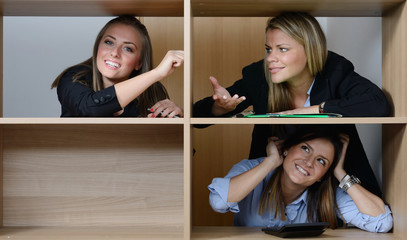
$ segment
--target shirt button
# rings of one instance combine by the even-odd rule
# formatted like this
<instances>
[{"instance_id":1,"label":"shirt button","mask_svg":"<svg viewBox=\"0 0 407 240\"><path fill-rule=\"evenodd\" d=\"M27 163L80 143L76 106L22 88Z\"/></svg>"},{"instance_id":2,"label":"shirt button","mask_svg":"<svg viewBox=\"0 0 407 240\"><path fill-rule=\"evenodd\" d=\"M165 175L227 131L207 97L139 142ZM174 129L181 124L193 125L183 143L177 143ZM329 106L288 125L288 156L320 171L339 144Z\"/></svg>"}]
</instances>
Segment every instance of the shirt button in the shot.
<instances>
[{"instance_id":1,"label":"shirt button","mask_svg":"<svg viewBox=\"0 0 407 240\"><path fill-rule=\"evenodd\" d=\"M97 99L93 99L94 103L98 104L100 101Z\"/></svg>"},{"instance_id":2,"label":"shirt button","mask_svg":"<svg viewBox=\"0 0 407 240\"><path fill-rule=\"evenodd\" d=\"M104 97L100 97L100 102L104 102L105 100L105 98Z\"/></svg>"}]
</instances>

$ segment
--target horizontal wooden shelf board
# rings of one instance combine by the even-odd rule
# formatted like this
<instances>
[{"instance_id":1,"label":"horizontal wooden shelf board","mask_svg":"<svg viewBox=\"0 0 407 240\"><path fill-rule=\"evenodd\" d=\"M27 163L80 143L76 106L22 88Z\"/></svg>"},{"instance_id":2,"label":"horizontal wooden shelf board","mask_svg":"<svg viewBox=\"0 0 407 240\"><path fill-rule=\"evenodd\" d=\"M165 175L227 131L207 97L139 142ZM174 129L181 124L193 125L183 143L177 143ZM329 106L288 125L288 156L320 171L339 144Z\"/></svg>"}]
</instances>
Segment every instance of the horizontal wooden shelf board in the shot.
<instances>
[{"instance_id":1,"label":"horizontal wooden shelf board","mask_svg":"<svg viewBox=\"0 0 407 240\"><path fill-rule=\"evenodd\" d=\"M360 0L356 1L352 0L331 0L325 1L311 0L307 1L301 0L293 0L289 1L285 0L219 0L191 0L192 4L192 14L195 16L272 16L282 11L302 11L309 12L316 16L381 16L386 12L404 1L402 0Z\"/></svg>"},{"instance_id":2,"label":"horizontal wooden shelf board","mask_svg":"<svg viewBox=\"0 0 407 240\"><path fill-rule=\"evenodd\" d=\"M191 118L191 124L407 124L407 117L392 117L372 118L368 117L364 118L355 118L346 117L342 118Z\"/></svg>"},{"instance_id":3,"label":"horizontal wooden shelf board","mask_svg":"<svg viewBox=\"0 0 407 240\"><path fill-rule=\"evenodd\" d=\"M183 118L124 118L0 118L0 125L9 124L183 124L186 120Z\"/></svg>"},{"instance_id":4,"label":"horizontal wooden shelf board","mask_svg":"<svg viewBox=\"0 0 407 240\"><path fill-rule=\"evenodd\" d=\"M184 230L182 227L141 227L129 226L127 227L2 227L0 230L0 239L28 239L33 240L54 239L63 240L74 239L89 240L112 239L118 240L149 239L159 239L178 240L183 238Z\"/></svg>"},{"instance_id":5,"label":"horizontal wooden shelf board","mask_svg":"<svg viewBox=\"0 0 407 240\"><path fill-rule=\"evenodd\" d=\"M139 16L183 16L183 12L184 0L113 0L115 1L107 0L33 0L0 0L0 8L3 16L104 16L126 14L131 14Z\"/></svg>"},{"instance_id":6,"label":"horizontal wooden shelf board","mask_svg":"<svg viewBox=\"0 0 407 240\"><path fill-rule=\"evenodd\" d=\"M211 239L234 240L261 239L267 240L272 239L281 239L281 238L263 233L259 227L194 227L192 229L191 239L195 240L204 239ZM375 233L371 233L357 229L337 229L335 230L329 229L324 232L322 236L318 236L314 238L306 238L309 239L333 239L337 240L342 239L357 239L366 240L379 239L383 240L392 239L402 239L397 237L391 233L381 234Z\"/></svg>"}]
</instances>

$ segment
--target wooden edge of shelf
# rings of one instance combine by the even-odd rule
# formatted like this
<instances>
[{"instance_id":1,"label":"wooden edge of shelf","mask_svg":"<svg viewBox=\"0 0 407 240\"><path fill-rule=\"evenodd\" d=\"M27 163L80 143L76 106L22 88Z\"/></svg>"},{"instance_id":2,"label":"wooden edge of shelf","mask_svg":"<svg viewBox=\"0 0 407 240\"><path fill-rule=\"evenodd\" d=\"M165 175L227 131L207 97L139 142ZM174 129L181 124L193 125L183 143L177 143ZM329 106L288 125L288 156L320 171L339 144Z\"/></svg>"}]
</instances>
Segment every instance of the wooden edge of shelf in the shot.
<instances>
[{"instance_id":1,"label":"wooden edge of shelf","mask_svg":"<svg viewBox=\"0 0 407 240\"><path fill-rule=\"evenodd\" d=\"M261 227L237 227L233 226L213 227L198 227L194 226L192 229L191 239L221 239L225 240L254 239L281 239L278 237L268 235L261 231ZM306 239L319 239L323 238L336 239L401 239L398 236L392 233L372 233L368 232L355 228L349 228L345 229L328 229L320 236L310 237Z\"/></svg>"},{"instance_id":2,"label":"wooden edge of shelf","mask_svg":"<svg viewBox=\"0 0 407 240\"><path fill-rule=\"evenodd\" d=\"M0 118L0 125L21 124L184 124L187 120L184 118L125 118Z\"/></svg>"},{"instance_id":3,"label":"wooden edge of shelf","mask_svg":"<svg viewBox=\"0 0 407 240\"><path fill-rule=\"evenodd\" d=\"M362 117L358 118L345 117L341 118L191 118L191 124L407 124L407 117Z\"/></svg>"}]
</instances>

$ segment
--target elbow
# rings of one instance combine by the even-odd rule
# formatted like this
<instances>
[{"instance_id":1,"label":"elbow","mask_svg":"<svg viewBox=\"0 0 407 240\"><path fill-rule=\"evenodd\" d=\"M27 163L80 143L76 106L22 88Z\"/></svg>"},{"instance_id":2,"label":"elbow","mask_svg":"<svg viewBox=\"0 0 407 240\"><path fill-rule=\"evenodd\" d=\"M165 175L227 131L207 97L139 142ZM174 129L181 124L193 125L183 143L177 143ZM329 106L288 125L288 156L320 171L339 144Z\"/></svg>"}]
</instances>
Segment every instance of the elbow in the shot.
<instances>
[{"instance_id":1,"label":"elbow","mask_svg":"<svg viewBox=\"0 0 407 240\"><path fill-rule=\"evenodd\" d=\"M211 193L209 197L209 201L210 205L215 212L224 213L228 212L228 208L227 204L223 201L219 195L212 193Z\"/></svg>"}]
</instances>

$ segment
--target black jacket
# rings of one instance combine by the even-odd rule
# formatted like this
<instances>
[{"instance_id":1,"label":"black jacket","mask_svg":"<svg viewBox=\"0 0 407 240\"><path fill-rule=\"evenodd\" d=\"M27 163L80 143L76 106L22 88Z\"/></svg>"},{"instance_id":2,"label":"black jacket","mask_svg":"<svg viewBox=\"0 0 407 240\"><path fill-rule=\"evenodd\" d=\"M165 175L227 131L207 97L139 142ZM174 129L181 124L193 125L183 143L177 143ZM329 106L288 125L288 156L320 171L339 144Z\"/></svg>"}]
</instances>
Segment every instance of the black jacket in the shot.
<instances>
[{"instance_id":1,"label":"black jacket","mask_svg":"<svg viewBox=\"0 0 407 240\"><path fill-rule=\"evenodd\" d=\"M91 87L92 76L90 73L82 77L79 82L74 82L73 79L74 75L79 72L84 70L88 70L88 68L83 66L74 66L67 71L61 78L57 87L58 100L61 102L61 117L113 117L113 114L122 109L119 103L113 86L100 90L102 91L95 92ZM136 117L140 115L134 100L124 108L124 112L119 117Z\"/></svg>"},{"instance_id":2,"label":"black jacket","mask_svg":"<svg viewBox=\"0 0 407 240\"><path fill-rule=\"evenodd\" d=\"M381 117L390 115L390 106L383 92L373 83L355 72L353 64L343 57L333 52L329 52L326 63L322 72L317 75L310 95L310 99L311 105L317 105L324 101L326 102L324 108L324 112L339 113L346 117ZM240 112L251 106L256 114L262 114L267 113L268 93L268 85L264 74L263 59L242 69L243 78L237 81L227 89L231 95L237 94L240 96L245 96L246 100L239 104L236 109L224 116L230 116ZM350 124L349 125L337 126L350 135L350 142L345 163L345 169L348 173L359 177L365 187L366 188L377 195L382 195L367 158L355 126L356 125ZM252 140L249 159L265 156L266 152L267 138L270 136L269 125L255 125L252 135ZM193 107L193 117L214 117L211 111L212 106L214 102L212 97L207 97L195 103ZM208 125L197 125L194 127L205 127Z\"/></svg>"}]
</instances>

